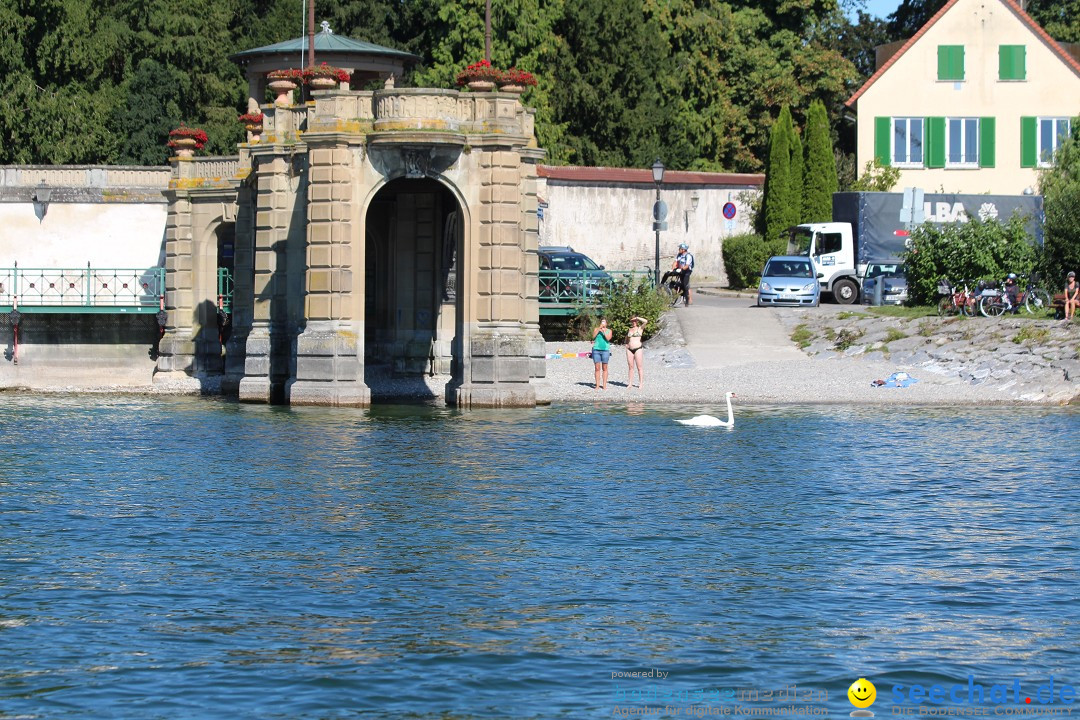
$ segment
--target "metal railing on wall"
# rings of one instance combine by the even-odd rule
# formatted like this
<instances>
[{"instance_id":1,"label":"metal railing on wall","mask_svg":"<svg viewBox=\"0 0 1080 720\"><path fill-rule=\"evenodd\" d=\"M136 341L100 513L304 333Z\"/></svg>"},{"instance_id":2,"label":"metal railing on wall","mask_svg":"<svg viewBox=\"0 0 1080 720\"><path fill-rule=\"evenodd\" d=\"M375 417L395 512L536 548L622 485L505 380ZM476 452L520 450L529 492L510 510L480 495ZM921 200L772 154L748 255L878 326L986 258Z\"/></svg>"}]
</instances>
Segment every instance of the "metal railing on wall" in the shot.
<instances>
[{"instance_id":1,"label":"metal railing on wall","mask_svg":"<svg viewBox=\"0 0 1080 720\"><path fill-rule=\"evenodd\" d=\"M14 308L24 313L156 313L161 309L165 288L165 269L160 267L146 269L130 268L24 268L15 267L0 268L0 312L11 312Z\"/></svg>"},{"instance_id":2,"label":"metal railing on wall","mask_svg":"<svg viewBox=\"0 0 1080 720\"><path fill-rule=\"evenodd\" d=\"M649 271L585 270L552 270L542 269L538 271L540 315L566 315L573 314L583 307L591 305L600 305L605 295L621 284L629 284L633 286L643 283L652 288L654 275Z\"/></svg>"}]
</instances>

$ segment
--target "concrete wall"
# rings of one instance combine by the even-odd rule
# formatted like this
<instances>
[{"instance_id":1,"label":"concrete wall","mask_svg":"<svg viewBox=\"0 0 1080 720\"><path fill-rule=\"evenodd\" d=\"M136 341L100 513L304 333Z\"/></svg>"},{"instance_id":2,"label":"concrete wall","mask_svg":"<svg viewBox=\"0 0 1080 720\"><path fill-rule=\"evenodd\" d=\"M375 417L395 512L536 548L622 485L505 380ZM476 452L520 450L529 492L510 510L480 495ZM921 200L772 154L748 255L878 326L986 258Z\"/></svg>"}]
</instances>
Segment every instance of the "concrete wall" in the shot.
<instances>
[{"instance_id":1,"label":"concrete wall","mask_svg":"<svg viewBox=\"0 0 1080 720\"><path fill-rule=\"evenodd\" d=\"M1038 170L1021 167L1021 117L1075 117L1080 111L1080 72L1049 43L1047 38L1034 31L1018 13L1001 0L959 0L858 97L857 161L860 169L874 157L875 117L992 117L996 119L995 141L996 155L994 168L954 169L902 169L898 187L917 186L929 192L1010 194L1019 195L1027 188L1038 188ZM965 55L964 80L958 82L937 80L938 45L964 45ZM1024 45L1026 49L1026 81L999 80L999 45Z\"/></svg>"},{"instance_id":2,"label":"concrete wall","mask_svg":"<svg viewBox=\"0 0 1080 720\"><path fill-rule=\"evenodd\" d=\"M15 358L14 335L8 314L3 312L0 316L0 389L85 389L89 388L147 390L152 387L159 328L154 315L65 315L23 313L19 327L18 363Z\"/></svg>"},{"instance_id":3,"label":"concrete wall","mask_svg":"<svg viewBox=\"0 0 1080 720\"><path fill-rule=\"evenodd\" d=\"M652 213L657 190L647 170L613 170L597 168L557 168L544 166L541 173L543 182L539 192L546 204L540 224L540 245L569 246L611 269L622 270L653 269L655 259L655 233L652 229ZM669 173L661 189L661 198L668 206L668 230L660 232L661 272L670 266L681 242L688 243L695 258L695 271L699 277L707 276L726 283L721 253L724 238L751 232L750 202L760 194L763 176L698 173ZM601 174L614 176L630 173L637 182L591 179ZM735 217L729 220L723 216L724 204L731 202L735 208Z\"/></svg>"},{"instance_id":4,"label":"concrete wall","mask_svg":"<svg viewBox=\"0 0 1080 720\"><path fill-rule=\"evenodd\" d=\"M84 266L144 269L161 265L167 205L163 192L169 181L170 168L115 168L80 166L35 167L0 167L0 267L11 267L16 261L22 268L80 268ZM49 200L40 219L33 200L43 189L48 191Z\"/></svg>"}]
</instances>

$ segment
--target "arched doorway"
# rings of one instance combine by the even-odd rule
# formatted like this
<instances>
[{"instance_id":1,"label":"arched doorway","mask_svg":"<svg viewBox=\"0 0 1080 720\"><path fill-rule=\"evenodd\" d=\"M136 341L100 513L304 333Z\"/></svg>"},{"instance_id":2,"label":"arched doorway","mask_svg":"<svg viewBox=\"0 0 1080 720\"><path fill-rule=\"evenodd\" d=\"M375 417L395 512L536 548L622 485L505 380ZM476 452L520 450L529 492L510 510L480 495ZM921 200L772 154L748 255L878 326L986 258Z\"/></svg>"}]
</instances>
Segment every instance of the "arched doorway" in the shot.
<instances>
[{"instance_id":1,"label":"arched doorway","mask_svg":"<svg viewBox=\"0 0 1080 720\"><path fill-rule=\"evenodd\" d=\"M365 334L365 382L378 398L380 382L389 379L399 382L409 378L416 380L413 395L442 396L446 385L460 379L462 371L461 354L461 300L458 292L459 258L463 250L463 226L461 209L454 195L443 185L431 179L395 179L380 189L369 206L366 219Z\"/></svg>"}]
</instances>

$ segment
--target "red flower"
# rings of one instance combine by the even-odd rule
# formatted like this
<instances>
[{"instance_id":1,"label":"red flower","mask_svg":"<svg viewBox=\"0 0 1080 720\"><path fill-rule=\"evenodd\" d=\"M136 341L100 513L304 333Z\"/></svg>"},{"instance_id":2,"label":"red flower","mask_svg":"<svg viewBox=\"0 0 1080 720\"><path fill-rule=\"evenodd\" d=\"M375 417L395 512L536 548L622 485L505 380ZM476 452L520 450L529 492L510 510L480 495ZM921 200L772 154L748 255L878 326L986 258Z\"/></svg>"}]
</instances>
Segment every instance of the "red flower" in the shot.
<instances>
[{"instance_id":1,"label":"red flower","mask_svg":"<svg viewBox=\"0 0 1080 720\"><path fill-rule=\"evenodd\" d=\"M304 82L308 82L314 78L331 78L341 83L349 82L351 77L349 73L343 69L332 66L329 66L325 61L317 66L310 66L301 71Z\"/></svg>"},{"instance_id":2,"label":"red flower","mask_svg":"<svg viewBox=\"0 0 1080 720\"><path fill-rule=\"evenodd\" d=\"M478 62L469 65L457 74L455 80L458 85L465 85L473 81L479 81L500 82L504 72L492 66L488 60L483 59Z\"/></svg>"},{"instance_id":3,"label":"red flower","mask_svg":"<svg viewBox=\"0 0 1080 720\"><path fill-rule=\"evenodd\" d=\"M501 80L501 84L509 85L530 86L536 86L538 82L532 73L513 67L504 72Z\"/></svg>"},{"instance_id":4,"label":"red flower","mask_svg":"<svg viewBox=\"0 0 1080 720\"><path fill-rule=\"evenodd\" d=\"M264 123L264 115L261 113L246 113L238 116L238 121L245 124L260 125Z\"/></svg>"},{"instance_id":5,"label":"red flower","mask_svg":"<svg viewBox=\"0 0 1080 720\"><path fill-rule=\"evenodd\" d=\"M195 149L202 149L208 141L207 134L201 129L188 127L182 123L178 128L170 131L169 135L170 139L166 146L171 147L179 147L175 141L182 138L187 139L194 139L196 142Z\"/></svg>"},{"instance_id":6,"label":"red flower","mask_svg":"<svg viewBox=\"0 0 1080 720\"><path fill-rule=\"evenodd\" d=\"M290 68L288 69L284 69L274 70L267 73L267 78L271 80L290 80L296 82L302 82L304 79L303 70Z\"/></svg>"}]
</instances>

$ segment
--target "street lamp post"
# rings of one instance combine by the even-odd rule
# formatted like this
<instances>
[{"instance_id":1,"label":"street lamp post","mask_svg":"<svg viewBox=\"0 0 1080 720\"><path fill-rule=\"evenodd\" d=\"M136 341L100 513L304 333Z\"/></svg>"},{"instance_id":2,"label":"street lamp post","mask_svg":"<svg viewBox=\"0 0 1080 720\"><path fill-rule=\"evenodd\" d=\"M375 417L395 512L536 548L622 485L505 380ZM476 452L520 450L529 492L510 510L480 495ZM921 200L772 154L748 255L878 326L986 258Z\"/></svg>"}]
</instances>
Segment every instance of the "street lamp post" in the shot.
<instances>
[{"instance_id":1,"label":"street lamp post","mask_svg":"<svg viewBox=\"0 0 1080 720\"><path fill-rule=\"evenodd\" d=\"M654 282L656 287L659 287L660 279L660 233L664 214L661 210L660 190L665 170L665 166L658 157L652 166L652 174L654 182L656 186L656 201L654 208L655 249L654 264Z\"/></svg>"}]
</instances>

